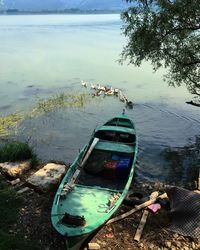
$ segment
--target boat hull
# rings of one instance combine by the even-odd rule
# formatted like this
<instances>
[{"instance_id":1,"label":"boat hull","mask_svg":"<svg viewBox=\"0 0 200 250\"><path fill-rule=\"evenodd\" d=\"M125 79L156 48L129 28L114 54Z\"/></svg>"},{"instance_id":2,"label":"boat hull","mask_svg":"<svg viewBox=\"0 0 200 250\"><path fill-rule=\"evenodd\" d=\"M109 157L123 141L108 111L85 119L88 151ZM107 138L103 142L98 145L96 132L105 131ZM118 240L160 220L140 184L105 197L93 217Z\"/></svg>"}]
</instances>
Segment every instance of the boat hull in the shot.
<instances>
[{"instance_id":1,"label":"boat hull","mask_svg":"<svg viewBox=\"0 0 200 250\"><path fill-rule=\"evenodd\" d=\"M123 115L110 120L102 126L96 129L94 134L90 141L81 151L62 180L54 199L51 216L52 224L57 231L66 238L67 248L71 250L80 249L85 242L106 223L119 208L127 194L133 178L134 169L136 161L137 149L137 139L134 125L130 119Z\"/></svg>"}]
</instances>

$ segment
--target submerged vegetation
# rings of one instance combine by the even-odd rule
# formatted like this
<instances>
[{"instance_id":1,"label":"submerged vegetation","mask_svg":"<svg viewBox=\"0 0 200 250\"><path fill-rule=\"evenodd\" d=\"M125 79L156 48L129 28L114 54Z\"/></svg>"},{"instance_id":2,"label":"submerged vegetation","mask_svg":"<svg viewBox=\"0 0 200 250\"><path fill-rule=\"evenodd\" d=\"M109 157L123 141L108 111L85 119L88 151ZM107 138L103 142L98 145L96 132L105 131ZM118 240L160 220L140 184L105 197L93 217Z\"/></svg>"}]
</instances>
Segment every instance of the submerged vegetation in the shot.
<instances>
[{"instance_id":1,"label":"submerged vegetation","mask_svg":"<svg viewBox=\"0 0 200 250\"><path fill-rule=\"evenodd\" d=\"M21 114L17 113L13 114L11 114L7 116L3 117L0 117L0 135L1 137L9 135L9 129L10 129L16 126L23 118Z\"/></svg>"},{"instance_id":2,"label":"submerged vegetation","mask_svg":"<svg viewBox=\"0 0 200 250\"><path fill-rule=\"evenodd\" d=\"M40 100L39 101L30 112L24 114L20 113L11 114L7 116L3 117L0 117L0 137L4 137L9 136L11 132L11 128L13 128L17 126L20 122L24 120L28 117L32 117L33 118L39 115L42 115L46 113L51 112L55 110L66 108L80 108L84 106L90 99L90 95L85 93L76 93L78 94L72 93L63 93L53 96L51 96L48 98Z\"/></svg>"},{"instance_id":3,"label":"submerged vegetation","mask_svg":"<svg viewBox=\"0 0 200 250\"><path fill-rule=\"evenodd\" d=\"M89 97L89 95L84 93L73 94L69 94L61 93L63 94L56 95L47 99L41 100L37 103L34 109L32 110L31 115L35 116L36 115L44 113L53 111L57 109L64 108L83 107L86 102L88 101Z\"/></svg>"}]
</instances>

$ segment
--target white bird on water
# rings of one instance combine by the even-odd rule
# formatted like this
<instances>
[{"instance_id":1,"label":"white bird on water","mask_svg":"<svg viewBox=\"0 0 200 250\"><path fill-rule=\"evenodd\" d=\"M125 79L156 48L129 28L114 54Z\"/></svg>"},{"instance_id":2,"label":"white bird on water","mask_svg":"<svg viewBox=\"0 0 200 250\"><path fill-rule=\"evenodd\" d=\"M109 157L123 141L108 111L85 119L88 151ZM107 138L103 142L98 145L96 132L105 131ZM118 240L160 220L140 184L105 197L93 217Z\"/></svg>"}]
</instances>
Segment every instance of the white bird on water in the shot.
<instances>
[{"instance_id":1,"label":"white bird on water","mask_svg":"<svg viewBox=\"0 0 200 250\"><path fill-rule=\"evenodd\" d=\"M115 94L118 94L119 93L119 89L117 88L115 88L114 91Z\"/></svg>"},{"instance_id":2,"label":"white bird on water","mask_svg":"<svg viewBox=\"0 0 200 250\"><path fill-rule=\"evenodd\" d=\"M112 87L106 91L105 94L108 95L114 95L114 89Z\"/></svg>"},{"instance_id":3,"label":"white bird on water","mask_svg":"<svg viewBox=\"0 0 200 250\"><path fill-rule=\"evenodd\" d=\"M123 95L122 91L119 91L119 97L120 101L125 102L126 101L126 97Z\"/></svg>"},{"instance_id":4,"label":"white bird on water","mask_svg":"<svg viewBox=\"0 0 200 250\"><path fill-rule=\"evenodd\" d=\"M97 88L95 84L91 84L91 89L96 89Z\"/></svg>"},{"instance_id":5,"label":"white bird on water","mask_svg":"<svg viewBox=\"0 0 200 250\"><path fill-rule=\"evenodd\" d=\"M87 82L84 82L82 79L81 83L83 87L87 87Z\"/></svg>"},{"instance_id":6,"label":"white bird on water","mask_svg":"<svg viewBox=\"0 0 200 250\"><path fill-rule=\"evenodd\" d=\"M102 88L100 84L96 84L98 85L96 86L98 90L102 90L100 89Z\"/></svg>"}]
</instances>

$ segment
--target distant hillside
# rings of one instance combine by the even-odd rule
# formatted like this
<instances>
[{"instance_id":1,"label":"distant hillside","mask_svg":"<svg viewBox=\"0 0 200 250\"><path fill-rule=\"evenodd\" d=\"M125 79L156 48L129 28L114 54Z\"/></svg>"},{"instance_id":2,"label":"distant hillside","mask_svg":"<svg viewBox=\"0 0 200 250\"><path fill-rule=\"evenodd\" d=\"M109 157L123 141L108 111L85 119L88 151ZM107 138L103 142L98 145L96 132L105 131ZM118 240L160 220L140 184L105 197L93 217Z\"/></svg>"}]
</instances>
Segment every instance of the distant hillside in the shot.
<instances>
[{"instance_id":1,"label":"distant hillside","mask_svg":"<svg viewBox=\"0 0 200 250\"><path fill-rule=\"evenodd\" d=\"M82 10L120 10L124 9L128 7L128 5L125 1L121 0L0 0L0 8L5 10L10 9L17 9L21 11L26 10L24 11L28 11L55 10L55 11L74 8Z\"/></svg>"}]
</instances>

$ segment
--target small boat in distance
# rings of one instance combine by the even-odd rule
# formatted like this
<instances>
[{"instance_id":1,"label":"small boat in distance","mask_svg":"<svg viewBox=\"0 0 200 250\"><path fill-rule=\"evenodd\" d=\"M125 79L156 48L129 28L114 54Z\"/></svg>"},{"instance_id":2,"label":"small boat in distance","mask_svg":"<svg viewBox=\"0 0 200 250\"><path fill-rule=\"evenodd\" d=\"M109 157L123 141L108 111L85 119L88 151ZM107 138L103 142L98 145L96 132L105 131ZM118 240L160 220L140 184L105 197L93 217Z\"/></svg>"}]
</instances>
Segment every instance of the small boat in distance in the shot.
<instances>
[{"instance_id":1,"label":"small boat in distance","mask_svg":"<svg viewBox=\"0 0 200 250\"><path fill-rule=\"evenodd\" d=\"M97 232L112 216L117 210L123 201L127 194L132 180L136 161L137 149L137 140L135 128L133 123L124 113L113 118L95 130L91 139L81 151L70 167L63 179L55 195L52 207L51 216L52 223L57 232L66 238L67 249L79 249L88 237Z\"/></svg>"}]
</instances>

